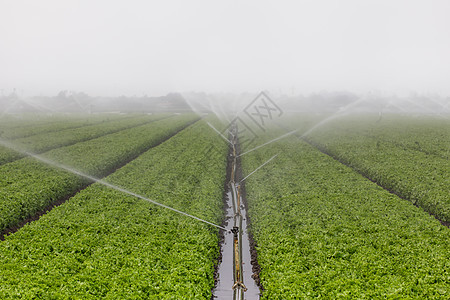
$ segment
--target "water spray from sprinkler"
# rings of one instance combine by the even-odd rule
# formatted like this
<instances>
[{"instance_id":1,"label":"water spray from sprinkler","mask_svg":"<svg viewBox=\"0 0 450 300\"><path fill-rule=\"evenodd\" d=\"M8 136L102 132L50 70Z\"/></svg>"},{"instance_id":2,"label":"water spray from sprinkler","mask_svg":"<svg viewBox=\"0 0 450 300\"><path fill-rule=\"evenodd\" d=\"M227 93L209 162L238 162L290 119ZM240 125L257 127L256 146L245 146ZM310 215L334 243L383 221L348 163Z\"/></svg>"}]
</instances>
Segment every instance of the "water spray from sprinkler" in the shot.
<instances>
[{"instance_id":1,"label":"water spray from sprinkler","mask_svg":"<svg viewBox=\"0 0 450 300\"><path fill-rule=\"evenodd\" d=\"M252 172L245 177L241 180L238 182L238 186L239 185L249 177L255 173L260 169L270 162L272 160L280 154L277 154L273 156L272 157L257 168Z\"/></svg>"},{"instance_id":2,"label":"water spray from sprinkler","mask_svg":"<svg viewBox=\"0 0 450 300\"><path fill-rule=\"evenodd\" d=\"M40 155L24 150L1 138L0 139L0 145L11 149L15 151L25 155L30 156L48 165L53 166L59 168L92 181L113 189L146 201L188 217L207 224L213 226L222 230L227 231L227 229L223 227L200 218L176 209L158 202L146 197L130 191L123 188L82 172L69 167L64 165L50 160Z\"/></svg>"}]
</instances>

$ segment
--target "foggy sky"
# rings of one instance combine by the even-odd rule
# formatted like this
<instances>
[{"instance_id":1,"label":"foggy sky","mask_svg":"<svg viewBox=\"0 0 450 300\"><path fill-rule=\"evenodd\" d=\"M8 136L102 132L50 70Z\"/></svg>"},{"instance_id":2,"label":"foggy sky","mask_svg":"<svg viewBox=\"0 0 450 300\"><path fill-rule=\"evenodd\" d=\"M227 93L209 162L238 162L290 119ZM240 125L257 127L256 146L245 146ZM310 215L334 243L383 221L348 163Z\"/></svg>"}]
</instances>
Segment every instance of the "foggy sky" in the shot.
<instances>
[{"instance_id":1,"label":"foggy sky","mask_svg":"<svg viewBox=\"0 0 450 300\"><path fill-rule=\"evenodd\" d=\"M53 95L62 90L83 91L91 95L159 95L171 92L199 91L212 92L237 92L267 90L288 93L306 93L325 90L347 90L357 92L378 91L404 93L412 91L450 95L450 1L416 0L400 0L258 1L254 0L192 1L37 0L0 0L0 88L6 93L15 88L26 95Z\"/></svg>"}]
</instances>

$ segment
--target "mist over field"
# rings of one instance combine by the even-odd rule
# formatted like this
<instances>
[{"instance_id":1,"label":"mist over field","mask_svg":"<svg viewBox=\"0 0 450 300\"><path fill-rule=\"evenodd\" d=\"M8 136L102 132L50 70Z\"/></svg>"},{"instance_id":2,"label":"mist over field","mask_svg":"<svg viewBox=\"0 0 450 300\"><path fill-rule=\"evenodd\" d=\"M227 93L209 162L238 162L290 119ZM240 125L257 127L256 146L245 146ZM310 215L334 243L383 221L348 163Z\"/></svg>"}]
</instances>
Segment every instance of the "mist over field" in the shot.
<instances>
[{"instance_id":1,"label":"mist over field","mask_svg":"<svg viewBox=\"0 0 450 300\"><path fill-rule=\"evenodd\" d=\"M233 1L215 2L200 0L188 1L91 1L21 0L0 2L0 92L0 109L1 113L69 111L97 112L104 111L139 111L187 109L185 102L199 104L194 109L213 109L234 102L233 107L244 106L263 90L287 110L333 110L359 98L371 109L444 114L449 112L450 79L450 20L447 15L450 3L443 0L421 1L359 1L355 0L333 1Z\"/></svg>"},{"instance_id":2,"label":"mist over field","mask_svg":"<svg viewBox=\"0 0 450 300\"><path fill-rule=\"evenodd\" d=\"M56 95L51 97L36 96L32 97L22 97L14 93L7 96L0 97L0 111L1 115L10 114L33 113L129 113L178 112L213 113L222 119L226 116L233 116L238 114L257 99L260 94L249 93L235 94L211 94L191 92L187 93L170 93L164 96L154 97L147 96L93 97L81 92L62 91ZM374 113L378 114L387 113L425 115L448 118L450 114L450 97L444 97L437 95L426 95L412 94L408 96L400 97L394 94L390 95L375 93L371 93L360 95L348 92L322 92L305 95L293 95L275 94L265 91L265 95L284 112L312 113L336 113L344 110L348 113Z\"/></svg>"}]
</instances>

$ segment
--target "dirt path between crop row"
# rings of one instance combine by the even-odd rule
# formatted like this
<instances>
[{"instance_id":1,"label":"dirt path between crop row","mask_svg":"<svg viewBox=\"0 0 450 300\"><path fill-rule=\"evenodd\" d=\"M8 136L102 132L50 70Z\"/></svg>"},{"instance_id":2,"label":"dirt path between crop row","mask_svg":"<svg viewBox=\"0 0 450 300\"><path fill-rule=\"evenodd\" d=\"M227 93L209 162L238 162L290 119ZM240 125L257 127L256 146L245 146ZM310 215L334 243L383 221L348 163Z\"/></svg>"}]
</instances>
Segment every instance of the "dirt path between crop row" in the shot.
<instances>
[{"instance_id":1,"label":"dirt path between crop row","mask_svg":"<svg viewBox=\"0 0 450 300\"><path fill-rule=\"evenodd\" d=\"M438 217L431 213L427 211L415 203L414 203L408 199L403 197L397 193L397 192L382 185L378 182L366 174L357 170L350 165L328 151L326 148L319 144L314 142L309 139L303 137L303 138L296 135L296 137L312 146L322 153L330 157L340 163L348 167L365 178L376 184L380 187L392 194L393 194L402 199L409 202L410 203L426 212L440 222L442 225L450 228L450 222L446 222L439 219Z\"/></svg>"},{"instance_id":2,"label":"dirt path between crop row","mask_svg":"<svg viewBox=\"0 0 450 300\"><path fill-rule=\"evenodd\" d=\"M251 300L259 299L263 289L259 277L260 267L257 260L256 244L250 231L250 223L247 211L247 202L245 198L245 187L241 184L237 196L242 200L240 207L240 213L237 213L233 200L236 194L232 190L242 177L242 171L239 158L236 159L236 173L232 179L234 162L233 147L230 148L227 158L227 171L223 197L224 209L223 208L224 218L222 225L228 231L221 231L219 235L219 247L220 251L214 274L215 285L212 291L212 295L211 299L237 299L238 294L234 294L233 286L236 286L234 264L236 261L233 252L233 235L230 230L235 226L239 226L239 230L242 235L240 242L242 257L240 264L243 273L242 281L246 288L243 295L244 299ZM236 223L236 214L242 216L242 221L241 226ZM236 153L240 152L238 141L236 147Z\"/></svg>"},{"instance_id":3,"label":"dirt path between crop row","mask_svg":"<svg viewBox=\"0 0 450 300\"><path fill-rule=\"evenodd\" d=\"M53 209L63 204L68 200L83 190L87 188L95 182L90 182L81 188L53 202L49 205L43 209L37 212L33 215L25 219L18 224L7 228L0 232L0 241L4 241L6 236L15 233L27 224L37 220L44 215ZM110 175L126 165L144 153L168 140L183 130L192 125L201 119L197 119L188 123L182 128L158 141L157 143L145 149L141 152L137 154L132 156L124 161L118 165L106 171L106 175L99 179L102 179Z\"/></svg>"}]
</instances>

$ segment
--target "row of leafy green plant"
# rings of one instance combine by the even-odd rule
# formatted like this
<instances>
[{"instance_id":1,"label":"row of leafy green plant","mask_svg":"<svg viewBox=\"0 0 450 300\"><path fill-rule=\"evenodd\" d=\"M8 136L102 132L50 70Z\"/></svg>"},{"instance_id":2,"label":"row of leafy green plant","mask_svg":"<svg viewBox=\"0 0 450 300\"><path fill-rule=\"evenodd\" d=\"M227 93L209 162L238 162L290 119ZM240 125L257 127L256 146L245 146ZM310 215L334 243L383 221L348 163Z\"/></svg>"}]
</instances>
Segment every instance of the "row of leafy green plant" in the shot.
<instances>
[{"instance_id":1,"label":"row of leafy green plant","mask_svg":"<svg viewBox=\"0 0 450 300\"><path fill-rule=\"evenodd\" d=\"M36 298L57 299L210 299L214 281L214 269L219 250L217 228L211 226L99 184L93 184L62 205L0 242L0 299L31 299ZM192 125L165 142L143 154L105 179L105 181L220 225L222 218L222 200L226 169L226 156L228 149L219 136L208 127L203 120ZM198 153L209 153L207 159ZM208 151L214 143L215 151Z\"/></svg>"},{"instance_id":2,"label":"row of leafy green plant","mask_svg":"<svg viewBox=\"0 0 450 300\"><path fill-rule=\"evenodd\" d=\"M351 138L359 136L367 136L384 143L391 143L398 147L408 150L414 150L422 152L428 155L434 155L446 159L450 159L450 121L445 118L441 118L426 116L407 116L392 114L385 114L381 116L368 114L361 115L352 115L336 119L324 128L332 127L335 133L345 134L345 137Z\"/></svg>"},{"instance_id":3,"label":"row of leafy green plant","mask_svg":"<svg viewBox=\"0 0 450 300\"><path fill-rule=\"evenodd\" d=\"M165 140L199 118L191 113L162 120L103 136L99 138L56 149L42 154L44 158L63 165L96 177L103 177L150 148ZM31 216L56 201L70 195L89 184L87 180L64 170L44 164L32 157L28 157L0 166L0 222L0 232Z\"/></svg>"},{"instance_id":4,"label":"row of leafy green plant","mask_svg":"<svg viewBox=\"0 0 450 300\"><path fill-rule=\"evenodd\" d=\"M78 143L130 128L142 125L146 123L167 117L169 115L163 114L149 116L147 115L136 115L132 117L124 118L108 122L92 125L56 131L58 127L64 128L64 122L52 124L55 130L50 132L29 136L25 138L15 139L12 143L16 147L37 154L53 149ZM0 147L0 165L6 163L11 162L20 158L24 157L24 155L12 149L5 147Z\"/></svg>"},{"instance_id":5,"label":"row of leafy green plant","mask_svg":"<svg viewBox=\"0 0 450 300\"><path fill-rule=\"evenodd\" d=\"M53 122L58 122L70 119L78 119L81 117L90 117L98 115L92 115L86 116L86 114L75 114L53 113L9 113L5 111L2 111L0 121L0 127L5 128L16 128L32 126L36 126Z\"/></svg>"},{"instance_id":6,"label":"row of leafy green plant","mask_svg":"<svg viewBox=\"0 0 450 300\"><path fill-rule=\"evenodd\" d=\"M39 117L35 116L29 116L26 114L22 115L20 114L13 117L2 116L0 123L0 137L6 139L13 139L22 138L34 135L67 129L82 127L110 121L122 119L131 117L129 115L113 114L99 114L87 115L71 114L39 115Z\"/></svg>"},{"instance_id":7,"label":"row of leafy green plant","mask_svg":"<svg viewBox=\"0 0 450 300\"><path fill-rule=\"evenodd\" d=\"M245 185L252 234L257 244L258 262L261 268L260 277L264 290L262 299L310 299L314 298L335 299L444 299L450 297L450 246L450 230L421 209L381 188L349 168L302 141L291 137L266 146L241 157L245 176L273 155L279 153L275 159L246 180ZM272 129L268 135L258 139L259 144L285 133L281 130Z\"/></svg>"},{"instance_id":8,"label":"row of leafy green plant","mask_svg":"<svg viewBox=\"0 0 450 300\"><path fill-rule=\"evenodd\" d=\"M450 146L449 122L439 130L430 130L425 123L424 128L418 130L419 125L414 125L409 133L404 120L398 122L392 121L381 128L373 129L375 136L368 136L366 128L374 125L370 118L365 120L352 118L353 120L338 120L317 129L307 136L308 140L320 148L382 186L389 190L421 207L441 220L446 222L450 222L450 163L449 159L442 157L444 145ZM427 151L413 149L412 145L427 145ZM395 144L388 139L396 140ZM433 143L434 139L439 142ZM440 155L430 154L432 152ZM408 121L413 122L414 118ZM447 130L447 137L444 136Z\"/></svg>"}]
</instances>

